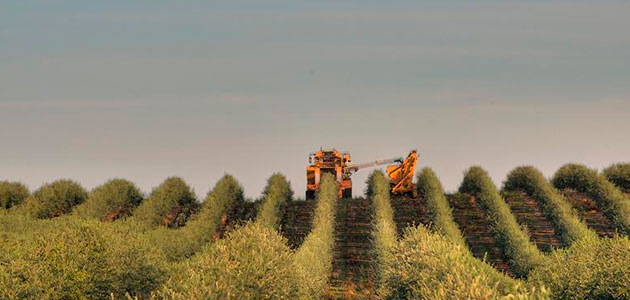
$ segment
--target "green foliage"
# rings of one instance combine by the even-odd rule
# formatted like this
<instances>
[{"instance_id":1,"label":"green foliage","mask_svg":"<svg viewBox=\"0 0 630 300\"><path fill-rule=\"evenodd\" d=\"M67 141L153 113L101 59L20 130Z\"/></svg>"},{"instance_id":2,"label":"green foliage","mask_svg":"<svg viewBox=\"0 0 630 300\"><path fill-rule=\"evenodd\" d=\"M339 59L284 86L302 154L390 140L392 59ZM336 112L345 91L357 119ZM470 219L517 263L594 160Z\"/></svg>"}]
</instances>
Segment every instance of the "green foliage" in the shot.
<instances>
[{"instance_id":1,"label":"green foliage","mask_svg":"<svg viewBox=\"0 0 630 300\"><path fill-rule=\"evenodd\" d=\"M553 252L547 264L537 267L530 275L529 280L536 283L544 283L553 293L554 299L630 299L630 270L627 265L630 260L630 242L627 237L618 237L610 239L602 239L587 237L574 242L569 248L558 250Z\"/></svg>"},{"instance_id":2,"label":"green foliage","mask_svg":"<svg viewBox=\"0 0 630 300\"><path fill-rule=\"evenodd\" d=\"M469 194L475 196L493 223L498 243L500 244L514 271L519 276L526 277L529 272L535 267L543 262L544 257L534 244L530 243L528 235L519 226L507 203L503 200L489 176L481 167L471 167L465 174L464 180L460 188L460 192Z\"/></svg>"},{"instance_id":3,"label":"green foliage","mask_svg":"<svg viewBox=\"0 0 630 300\"><path fill-rule=\"evenodd\" d=\"M323 174L316 199L317 201L314 214L312 230L296 252L294 257L300 279L303 283L303 288L301 293L312 299L317 299L322 297L326 290L328 279L332 271L332 252L334 241L334 225L338 195L338 188L334 178L331 174Z\"/></svg>"},{"instance_id":4,"label":"green foliage","mask_svg":"<svg viewBox=\"0 0 630 300\"><path fill-rule=\"evenodd\" d=\"M287 245L287 241L272 228L258 223L251 223L229 233L225 238L210 245L195 256L182 264L181 271L175 273L157 294L158 298L171 299L295 299L300 298L300 284L296 271L296 266L292 258L292 253Z\"/></svg>"},{"instance_id":5,"label":"green foliage","mask_svg":"<svg viewBox=\"0 0 630 300\"><path fill-rule=\"evenodd\" d=\"M427 209L427 214L432 223L432 228L433 230L442 234L453 241L463 247L467 247L465 240L458 226L455 222L453 218L451 209L444 194L442 186L439 179L431 169L426 166L417 176L417 185L418 195L422 197L425 201Z\"/></svg>"},{"instance_id":6,"label":"green foliage","mask_svg":"<svg viewBox=\"0 0 630 300\"><path fill-rule=\"evenodd\" d=\"M188 222L186 226L177 229L173 229L162 227L147 232L148 237L155 246L160 247L170 261L183 259L191 256L206 244L214 239L224 215L233 207L244 201L243 190L240 184L235 178L230 175L225 175L217 182L212 191L209 192L199 213Z\"/></svg>"},{"instance_id":7,"label":"green foliage","mask_svg":"<svg viewBox=\"0 0 630 300\"><path fill-rule=\"evenodd\" d=\"M32 218L30 210L26 210L24 205L15 206L8 210L0 209L0 233L26 233L39 227L39 222L40 220Z\"/></svg>"},{"instance_id":8,"label":"green foliage","mask_svg":"<svg viewBox=\"0 0 630 300\"><path fill-rule=\"evenodd\" d=\"M51 220L38 221L38 228L22 234L5 232L0 234L0 299L106 299L112 294L118 297L124 297L126 293L133 295L147 295L165 280L165 270L162 263L164 259L136 235L129 234L122 236L110 228L95 220L78 219L74 217L64 217Z\"/></svg>"},{"instance_id":9,"label":"green foliage","mask_svg":"<svg viewBox=\"0 0 630 300\"><path fill-rule=\"evenodd\" d=\"M131 182L123 179L111 179L104 184L93 189L90 193L87 200L83 203L79 205L72 212L81 217L90 218L104 219L111 213L117 213L116 218L128 216L134 208L142 202L143 198L141 191Z\"/></svg>"},{"instance_id":10,"label":"green foliage","mask_svg":"<svg viewBox=\"0 0 630 300\"><path fill-rule=\"evenodd\" d=\"M290 184L284 175L275 172L267 181L267 185L264 191L264 197L259 211L256 220L259 223L270 228L277 229L281 220L283 210L287 203L291 200L293 193Z\"/></svg>"},{"instance_id":11,"label":"green foliage","mask_svg":"<svg viewBox=\"0 0 630 300\"><path fill-rule=\"evenodd\" d=\"M617 163L619 164L614 164L603 170L603 175L611 182L618 187L630 193L630 163Z\"/></svg>"},{"instance_id":12,"label":"green foliage","mask_svg":"<svg viewBox=\"0 0 630 300\"><path fill-rule=\"evenodd\" d=\"M375 261L374 266L377 274L376 279L377 284L384 280L384 274L380 273L386 265L394 263L395 259L392 255L391 252L396 243L396 226L393 219L393 210L391 205L389 180L382 171L377 170L372 173L368 179L369 189L373 192L371 193L372 211L372 233L373 247ZM389 291L381 290L378 294L385 294Z\"/></svg>"},{"instance_id":13,"label":"green foliage","mask_svg":"<svg viewBox=\"0 0 630 300\"><path fill-rule=\"evenodd\" d=\"M505 191L512 191L522 190L539 203L545 216L550 219L556 231L561 237L566 246L579 239L586 237L596 238L596 233L588 229L586 225L578 218L575 212L570 205L564 198L544 177L540 171L530 166L523 166L512 170L508 176L504 186Z\"/></svg>"},{"instance_id":14,"label":"green foliage","mask_svg":"<svg viewBox=\"0 0 630 300\"><path fill-rule=\"evenodd\" d=\"M384 280L378 289L390 291L389 295L384 295L383 299L502 299L548 299L548 291L542 287L536 288L522 281L513 279L501 273L487 264L474 258L467 248L442 235L431 233L422 226L410 227L405 230L404 238L392 248L393 259L383 267Z\"/></svg>"},{"instance_id":15,"label":"green foliage","mask_svg":"<svg viewBox=\"0 0 630 300\"><path fill-rule=\"evenodd\" d=\"M195 195L191 188L180 177L168 177L165 181L152 191L150 195L133 213L134 217L137 221L150 227L167 224L171 227L178 227L185 224L192 212L198 205ZM173 212L170 217L175 219L171 222L168 221L167 216Z\"/></svg>"},{"instance_id":16,"label":"green foliage","mask_svg":"<svg viewBox=\"0 0 630 300\"><path fill-rule=\"evenodd\" d=\"M228 233L226 237L213 243L226 216L244 203L242 186L231 176L225 175L208 194L201 210L184 227L176 228L142 226L138 218L128 218L121 222L103 223L94 218L80 218L75 215L100 217L112 208L141 201L128 199L139 194L133 184L123 180L111 181L93 190L87 202L74 210L77 214L42 220L28 217L31 213L41 218L62 214L85 199L86 193L72 181L60 181L44 186L20 205L0 210L0 299L107 299L111 298L160 299L319 299L326 293L332 269L334 226L338 196L334 177L324 174L317 196L312 231L294 254L288 247L286 239L276 232L283 205L292 198L290 186L284 175L274 174L269 179L257 220ZM535 168L523 167L513 170L505 183L505 190L522 189L542 204L543 210L553 221L570 245L545 257L529 242L485 171L476 167L468 170L460 190L475 196L493 222L494 230L515 271L528 275L527 281L510 278L472 256L453 220L439 180L430 169L425 168L418 175L418 192L425 199L434 233L421 226L406 229L403 239L397 242L387 176L381 171L373 172L368 180L372 217L377 296L386 299L546 299L550 296L544 284L556 299L630 299L630 241L627 236L601 240L575 217L569 205ZM608 190L594 175L578 168L559 172L555 178L563 184L586 184L586 191ZM184 184L174 184L175 188L161 190L162 195L184 195L191 190ZM0 182L0 198L4 186Z\"/></svg>"},{"instance_id":17,"label":"green foliage","mask_svg":"<svg viewBox=\"0 0 630 300\"><path fill-rule=\"evenodd\" d=\"M88 197L87 191L81 186L79 184L67 179L61 179L45 185L39 188L33 195L31 201L27 201L26 205L30 207L31 213L38 218L47 218L56 217L70 212L73 207L84 202Z\"/></svg>"},{"instance_id":18,"label":"green foliage","mask_svg":"<svg viewBox=\"0 0 630 300\"><path fill-rule=\"evenodd\" d=\"M0 181L0 209L8 209L13 206L21 204L26 199L31 195L27 187L23 184L18 182Z\"/></svg>"},{"instance_id":19,"label":"green foliage","mask_svg":"<svg viewBox=\"0 0 630 300\"><path fill-rule=\"evenodd\" d=\"M623 194L623 193L604 177L598 174L596 170L590 169L583 165L575 164L567 164L560 168L554 176L552 182L558 189L571 188L583 193L590 197L602 207L604 212L613 222L616 228L621 231L626 233L630 233L630 199Z\"/></svg>"}]
</instances>

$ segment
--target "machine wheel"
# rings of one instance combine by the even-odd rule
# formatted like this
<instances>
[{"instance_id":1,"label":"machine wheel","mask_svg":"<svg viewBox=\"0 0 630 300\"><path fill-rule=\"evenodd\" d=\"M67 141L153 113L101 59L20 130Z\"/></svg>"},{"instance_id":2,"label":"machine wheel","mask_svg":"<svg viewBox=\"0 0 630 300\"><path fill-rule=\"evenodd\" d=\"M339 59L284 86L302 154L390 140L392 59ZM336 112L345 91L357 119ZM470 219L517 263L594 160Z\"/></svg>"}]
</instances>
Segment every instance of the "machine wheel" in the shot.
<instances>
[{"instance_id":1,"label":"machine wheel","mask_svg":"<svg viewBox=\"0 0 630 300\"><path fill-rule=\"evenodd\" d=\"M345 198L350 199L352 198L352 188L346 188L348 189L344 189L342 193L342 198L347 199Z\"/></svg>"},{"instance_id":2,"label":"machine wheel","mask_svg":"<svg viewBox=\"0 0 630 300\"><path fill-rule=\"evenodd\" d=\"M315 198L315 191L313 190L307 190L305 194L306 201L307 200L311 200Z\"/></svg>"}]
</instances>

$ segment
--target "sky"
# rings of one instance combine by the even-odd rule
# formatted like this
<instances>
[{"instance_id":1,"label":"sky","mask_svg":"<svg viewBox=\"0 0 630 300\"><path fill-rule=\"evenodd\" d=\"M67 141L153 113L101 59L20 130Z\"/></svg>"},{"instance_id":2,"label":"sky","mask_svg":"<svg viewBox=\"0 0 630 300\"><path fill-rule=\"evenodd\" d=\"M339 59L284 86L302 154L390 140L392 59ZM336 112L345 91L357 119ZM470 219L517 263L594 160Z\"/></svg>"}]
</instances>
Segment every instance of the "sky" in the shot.
<instances>
[{"instance_id":1,"label":"sky","mask_svg":"<svg viewBox=\"0 0 630 300\"><path fill-rule=\"evenodd\" d=\"M432 167L448 191L456 191L468 167L481 165L500 187L508 172L519 165L534 165L549 178L564 163L577 162L599 170L615 162L630 162L630 1L273 1L83 1L0 1L0 180L23 181L31 190L59 178L73 178L89 190L114 177L130 179L147 194L169 176L179 176L192 186L201 201L220 177L229 172L242 183L247 197L259 198L268 177L276 171L287 175L298 198L304 195L308 154L322 147L349 151L355 163L406 155L411 148L420 150L419 168ZM353 176L355 196L362 194L369 170L362 170Z\"/></svg>"}]
</instances>

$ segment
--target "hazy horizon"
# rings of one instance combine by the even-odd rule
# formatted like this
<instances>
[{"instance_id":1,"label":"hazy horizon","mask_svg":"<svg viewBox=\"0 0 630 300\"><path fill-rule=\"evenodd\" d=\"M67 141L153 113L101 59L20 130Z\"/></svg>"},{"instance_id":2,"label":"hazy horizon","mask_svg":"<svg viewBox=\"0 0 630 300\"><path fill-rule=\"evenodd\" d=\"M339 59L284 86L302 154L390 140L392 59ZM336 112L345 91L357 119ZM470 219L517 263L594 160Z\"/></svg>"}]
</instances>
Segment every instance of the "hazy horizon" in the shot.
<instances>
[{"instance_id":1,"label":"hazy horizon","mask_svg":"<svg viewBox=\"0 0 630 300\"><path fill-rule=\"evenodd\" d=\"M520 165L534 165L549 178L563 163L574 162L601 169L613 163L630 161L630 34L629 1L533 1L526 4L516 1L449 2L435 1L358 1L336 2L236 1L225 3L182 1L106 1L39 1L0 2L0 180L22 180L31 190L59 178L73 178L89 189L115 177L133 180L146 194L169 176L180 176L195 189L201 201L224 173L232 174L242 183L247 197L258 198L273 171L287 175L298 198L303 197L308 154L322 147L349 151L355 163L406 155L411 148L420 150L418 170L428 165L437 173L447 191L456 191L468 166L482 165L499 187L509 171ZM353 175L355 195L362 194L369 169Z\"/></svg>"}]
</instances>

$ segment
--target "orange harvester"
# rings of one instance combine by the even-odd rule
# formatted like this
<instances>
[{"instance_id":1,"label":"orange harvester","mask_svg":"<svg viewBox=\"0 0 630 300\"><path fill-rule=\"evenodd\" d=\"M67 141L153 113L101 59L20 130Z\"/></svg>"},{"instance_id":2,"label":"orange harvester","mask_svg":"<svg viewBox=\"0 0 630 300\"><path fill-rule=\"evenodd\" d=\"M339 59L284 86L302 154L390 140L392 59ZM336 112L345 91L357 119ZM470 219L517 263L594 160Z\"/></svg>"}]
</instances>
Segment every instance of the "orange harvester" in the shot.
<instances>
[{"instance_id":1,"label":"orange harvester","mask_svg":"<svg viewBox=\"0 0 630 300\"><path fill-rule=\"evenodd\" d=\"M392 159L378 160L364 164L354 165L350 164L351 160L350 154L346 152L340 152L334 149L328 150L321 149L318 152L309 154L309 161L310 165L306 167L307 182L306 199L313 199L319 185L322 173L329 173L333 175L339 185L339 196L345 198L352 198L352 186L351 175L360 169L370 167L387 164L392 164L387 167L387 173L391 181L391 193L395 195L412 194L416 191L413 182L413 177L417 159L417 150L411 151L405 160L401 157Z\"/></svg>"}]
</instances>

